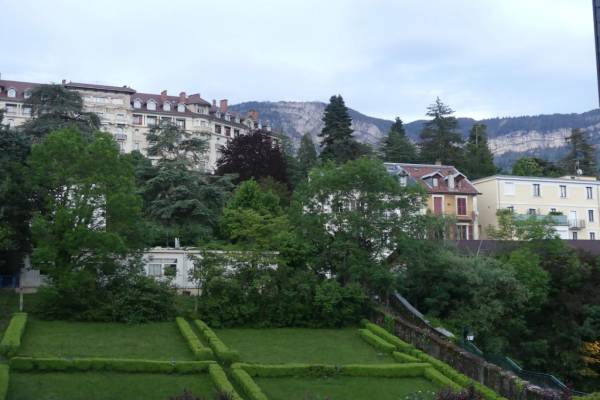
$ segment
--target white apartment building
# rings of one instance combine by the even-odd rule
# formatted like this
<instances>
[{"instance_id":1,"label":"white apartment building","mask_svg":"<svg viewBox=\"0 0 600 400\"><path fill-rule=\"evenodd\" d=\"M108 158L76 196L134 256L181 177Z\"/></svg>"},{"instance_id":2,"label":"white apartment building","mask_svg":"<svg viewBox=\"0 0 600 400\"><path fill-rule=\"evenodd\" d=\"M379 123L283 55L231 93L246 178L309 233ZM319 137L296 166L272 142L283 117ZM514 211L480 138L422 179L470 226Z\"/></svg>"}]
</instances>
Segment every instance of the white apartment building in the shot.
<instances>
[{"instance_id":1,"label":"white apartment building","mask_svg":"<svg viewBox=\"0 0 600 400\"><path fill-rule=\"evenodd\" d=\"M600 239L600 183L595 177L575 176L568 176L557 178L529 177L496 175L472 181L474 185L480 193L478 197L479 215L482 238L488 238L486 230L489 226L498 227L496 212L500 209L509 209L519 216L544 216L551 215L555 223L555 228L562 239L583 240L595 240Z\"/></svg>"},{"instance_id":2,"label":"white apartment building","mask_svg":"<svg viewBox=\"0 0 600 400\"><path fill-rule=\"evenodd\" d=\"M251 111L245 116L229 111L227 100L220 100L218 106L215 100L211 103L203 99L199 93L188 95L183 91L177 96L168 95L166 89L159 94L141 93L127 86L115 86L70 82L63 80L62 84L66 89L79 92L84 102L85 110L99 115L102 125L102 130L113 134L123 153L138 150L145 154L148 146L146 136L150 129L162 121L168 121L207 141L208 149L201 168L208 172L214 172L221 150L233 137L250 133L255 130L271 131L269 124L260 120L257 111ZM0 107L5 113L3 123L14 127L22 124L31 118L31 108L26 105L32 90L40 83L0 80Z\"/></svg>"}]
</instances>

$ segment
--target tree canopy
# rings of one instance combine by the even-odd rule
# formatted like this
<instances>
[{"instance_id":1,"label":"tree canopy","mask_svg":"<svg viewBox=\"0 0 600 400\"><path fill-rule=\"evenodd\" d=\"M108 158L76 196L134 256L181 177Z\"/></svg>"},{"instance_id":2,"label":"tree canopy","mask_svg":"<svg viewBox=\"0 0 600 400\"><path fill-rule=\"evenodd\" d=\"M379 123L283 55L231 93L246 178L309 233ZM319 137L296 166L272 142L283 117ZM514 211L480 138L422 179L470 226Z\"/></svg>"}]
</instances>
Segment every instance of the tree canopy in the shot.
<instances>
[{"instance_id":1,"label":"tree canopy","mask_svg":"<svg viewBox=\"0 0 600 400\"><path fill-rule=\"evenodd\" d=\"M395 121L391 126L388 133L388 136L384 139L380 150L382 159L387 162L391 162L398 163L402 162L406 163L410 163L418 161L417 148L406 135L402 120L398 117L396 117Z\"/></svg>"},{"instance_id":2,"label":"tree canopy","mask_svg":"<svg viewBox=\"0 0 600 400\"><path fill-rule=\"evenodd\" d=\"M596 150L594 146L589 143L586 132L581 129L573 129L570 136L566 138L569 147L569 151L565 157L560 162L562 168L567 174L576 175L578 170L582 171L583 175L590 176L596 176L598 173Z\"/></svg>"},{"instance_id":3,"label":"tree canopy","mask_svg":"<svg viewBox=\"0 0 600 400\"><path fill-rule=\"evenodd\" d=\"M460 168L462 164L462 150L461 146L463 142L461 135L457 130L458 126L458 120L453 116L454 111L437 97L435 102L428 107L426 115L432 119L426 122L420 134L421 140L420 145L420 157L423 162L428 163L433 163L439 161L444 164L450 165L454 165Z\"/></svg>"},{"instance_id":4,"label":"tree canopy","mask_svg":"<svg viewBox=\"0 0 600 400\"><path fill-rule=\"evenodd\" d=\"M494 164L494 157L488 146L488 142L486 128L485 124L474 124L470 131L469 137L465 149L464 161L462 164L462 172L466 174L470 180L493 175L499 170Z\"/></svg>"}]
</instances>

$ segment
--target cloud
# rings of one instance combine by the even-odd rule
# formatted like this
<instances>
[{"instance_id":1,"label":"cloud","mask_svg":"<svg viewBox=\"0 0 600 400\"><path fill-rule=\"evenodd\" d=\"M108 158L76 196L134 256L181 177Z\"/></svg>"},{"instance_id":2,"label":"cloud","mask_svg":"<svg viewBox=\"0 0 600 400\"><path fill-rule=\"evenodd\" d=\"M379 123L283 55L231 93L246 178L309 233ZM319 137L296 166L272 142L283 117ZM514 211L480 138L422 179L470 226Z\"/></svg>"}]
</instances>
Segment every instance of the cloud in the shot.
<instances>
[{"instance_id":1,"label":"cloud","mask_svg":"<svg viewBox=\"0 0 600 400\"><path fill-rule=\"evenodd\" d=\"M125 1L110 0L99 2L23 0L3 3L0 37L4 38L0 69L4 78L47 82L65 79L119 85L128 84L140 91L200 92L206 98L227 98L233 102L256 100L327 100L331 94L342 93L348 105L366 114L388 118L399 115L406 121L422 117L428 104L439 96L456 110L458 115L475 117L585 111L597 107L592 8L588 0L457 0L449 1L389 0L271 1Z\"/></svg>"}]
</instances>

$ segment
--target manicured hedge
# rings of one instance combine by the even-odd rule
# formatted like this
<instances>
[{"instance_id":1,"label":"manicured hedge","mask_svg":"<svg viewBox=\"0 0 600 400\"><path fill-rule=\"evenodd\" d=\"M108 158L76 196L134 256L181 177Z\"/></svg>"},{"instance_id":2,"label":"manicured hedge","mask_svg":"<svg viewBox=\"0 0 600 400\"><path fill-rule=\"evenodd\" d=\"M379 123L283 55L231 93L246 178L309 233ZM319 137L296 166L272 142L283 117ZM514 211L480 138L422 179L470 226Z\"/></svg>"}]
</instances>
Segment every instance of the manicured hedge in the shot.
<instances>
[{"instance_id":1,"label":"manicured hedge","mask_svg":"<svg viewBox=\"0 0 600 400\"><path fill-rule=\"evenodd\" d=\"M27 319L27 313L15 313L12 318L5 332L2 340L0 343L0 353L8 357L15 356L21 344L21 339L25 330Z\"/></svg>"},{"instance_id":2,"label":"manicured hedge","mask_svg":"<svg viewBox=\"0 0 600 400\"><path fill-rule=\"evenodd\" d=\"M217 364L210 364L208 368L210 377L211 377L212 381L218 390L218 391L227 393L231 396L231 400L243 400L235 390L231 383L229 381L223 369Z\"/></svg>"},{"instance_id":3,"label":"manicured hedge","mask_svg":"<svg viewBox=\"0 0 600 400\"><path fill-rule=\"evenodd\" d=\"M389 332L382 327L373 323L363 320L363 326L377 336L378 336L387 342L393 344L397 350L403 351L407 351L415 347L402 340L393 334Z\"/></svg>"},{"instance_id":4,"label":"manicured hedge","mask_svg":"<svg viewBox=\"0 0 600 400\"><path fill-rule=\"evenodd\" d=\"M420 361L416 358L407 354L396 351L392 353L393 358L398 362L403 363L413 363L418 362Z\"/></svg>"},{"instance_id":5,"label":"manicured hedge","mask_svg":"<svg viewBox=\"0 0 600 400\"><path fill-rule=\"evenodd\" d=\"M243 391L243 393L246 397L247 400L268 400L267 396L263 393L260 387L256 384L252 378L246 371L241 368L235 366L240 364L234 364L232 370L232 375L233 379Z\"/></svg>"},{"instance_id":6,"label":"manicured hedge","mask_svg":"<svg viewBox=\"0 0 600 400\"><path fill-rule=\"evenodd\" d=\"M192 328L189 324L185 319L181 317L177 317L176 320L177 325L181 333L186 340L190 348L198 360L210 360L214 358L212 350L204 346L194 332Z\"/></svg>"},{"instance_id":7,"label":"manicured hedge","mask_svg":"<svg viewBox=\"0 0 600 400\"><path fill-rule=\"evenodd\" d=\"M250 376L263 377L274 377L297 376L313 376L318 377L334 375L340 373L342 367L338 367L333 365L311 364L307 364L295 363L275 365L269 364L256 364L234 363L231 368L242 369L247 372Z\"/></svg>"},{"instance_id":8,"label":"manicured hedge","mask_svg":"<svg viewBox=\"0 0 600 400\"><path fill-rule=\"evenodd\" d=\"M9 369L8 365L4 364L0 364L0 400L5 400L7 395L9 382Z\"/></svg>"},{"instance_id":9,"label":"manicured hedge","mask_svg":"<svg viewBox=\"0 0 600 400\"><path fill-rule=\"evenodd\" d=\"M345 376L368 377L383 377L390 378L413 377L423 376L426 369L430 367L427 363L407 363L405 364L386 364L364 365L346 365L341 368L341 375Z\"/></svg>"},{"instance_id":10,"label":"manicured hedge","mask_svg":"<svg viewBox=\"0 0 600 400\"><path fill-rule=\"evenodd\" d=\"M209 371L209 365L215 364L214 361L181 361L179 362L147 360L102 358L76 358L74 359L54 358L15 357L10 360L10 367L15 370L22 371L109 371L133 373L162 373L191 374Z\"/></svg>"},{"instance_id":11,"label":"manicured hedge","mask_svg":"<svg viewBox=\"0 0 600 400\"><path fill-rule=\"evenodd\" d=\"M237 351L229 349L214 332L207 324L200 320L196 320L194 321L202 336L204 340L208 343L210 347L213 351L218 359L227 364L234 363L240 359L239 353Z\"/></svg>"},{"instance_id":12,"label":"manicured hedge","mask_svg":"<svg viewBox=\"0 0 600 400\"><path fill-rule=\"evenodd\" d=\"M358 331L361 338L374 347L379 350L385 353L391 353L397 349L393 344L389 343L385 340L371 332L370 330L364 329L359 329Z\"/></svg>"},{"instance_id":13,"label":"manicured hedge","mask_svg":"<svg viewBox=\"0 0 600 400\"><path fill-rule=\"evenodd\" d=\"M425 378L434 383L442 387L449 388L455 390L459 390L464 389L460 385L456 383L432 367L430 367L425 369L424 374Z\"/></svg>"}]
</instances>

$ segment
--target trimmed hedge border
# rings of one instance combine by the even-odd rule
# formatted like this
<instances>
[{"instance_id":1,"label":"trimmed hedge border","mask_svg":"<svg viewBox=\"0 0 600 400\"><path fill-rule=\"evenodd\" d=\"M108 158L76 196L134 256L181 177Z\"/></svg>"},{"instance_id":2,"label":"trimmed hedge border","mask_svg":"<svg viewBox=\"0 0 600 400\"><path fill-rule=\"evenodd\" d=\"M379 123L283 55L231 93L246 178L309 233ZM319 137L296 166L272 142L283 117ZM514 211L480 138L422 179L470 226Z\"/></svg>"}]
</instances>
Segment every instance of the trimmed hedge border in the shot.
<instances>
[{"instance_id":1,"label":"trimmed hedge border","mask_svg":"<svg viewBox=\"0 0 600 400\"><path fill-rule=\"evenodd\" d=\"M361 338L372 346L378 350L389 354L393 353L396 349L394 345L390 343L366 329L359 329L358 332Z\"/></svg>"},{"instance_id":2,"label":"trimmed hedge border","mask_svg":"<svg viewBox=\"0 0 600 400\"><path fill-rule=\"evenodd\" d=\"M188 322L182 317L176 317L176 323L183 337L184 337L193 353L198 360L211 360L215 357L211 349L204 346L194 332L192 328Z\"/></svg>"},{"instance_id":3,"label":"trimmed hedge border","mask_svg":"<svg viewBox=\"0 0 600 400\"><path fill-rule=\"evenodd\" d=\"M15 356L21 344L21 340L25 330L27 319L27 313L14 313L0 343L0 354L10 357Z\"/></svg>"},{"instance_id":4,"label":"trimmed hedge border","mask_svg":"<svg viewBox=\"0 0 600 400\"><path fill-rule=\"evenodd\" d=\"M8 365L4 364L0 364L0 400L5 400L7 395L9 382L9 369Z\"/></svg>"},{"instance_id":5,"label":"trimmed hedge border","mask_svg":"<svg viewBox=\"0 0 600 400\"><path fill-rule=\"evenodd\" d=\"M424 373L424 377L428 380L437 384L442 387L447 387L453 390L463 390L463 387L449 378L444 375L434 368L430 367L425 369Z\"/></svg>"},{"instance_id":6,"label":"trimmed hedge border","mask_svg":"<svg viewBox=\"0 0 600 400\"><path fill-rule=\"evenodd\" d=\"M421 362L417 358L401 352L393 351L392 355L395 360L400 363L410 363Z\"/></svg>"},{"instance_id":7,"label":"trimmed hedge border","mask_svg":"<svg viewBox=\"0 0 600 400\"><path fill-rule=\"evenodd\" d=\"M362 324L372 334L401 351L392 353L394 359L400 362L410 362L412 358L429 364L439 373L450 381L462 388L467 388L472 385L486 400L507 400L486 386L474 380L459 372L447 364L429 355L397 337L378 325L363 319ZM372 345L378 349L381 347Z\"/></svg>"},{"instance_id":8,"label":"trimmed hedge border","mask_svg":"<svg viewBox=\"0 0 600 400\"><path fill-rule=\"evenodd\" d=\"M179 374L192 374L209 371L210 366L216 363L213 361L181 361L177 362L136 359L92 358L76 358L72 359L60 358L15 357L10 360L10 368L17 371L27 372L33 371L109 371L131 373L156 373Z\"/></svg>"},{"instance_id":9,"label":"trimmed hedge border","mask_svg":"<svg viewBox=\"0 0 600 400\"><path fill-rule=\"evenodd\" d=\"M219 365L215 363L208 364L208 371L210 376L213 383L220 392L224 392L230 395L232 400L243 400L240 396L235 390L233 386L228 379L226 375L224 370Z\"/></svg>"},{"instance_id":10,"label":"trimmed hedge border","mask_svg":"<svg viewBox=\"0 0 600 400\"><path fill-rule=\"evenodd\" d=\"M207 324L200 320L195 320L194 323L195 323L203 338L208 344L218 359L228 365L233 363L239 361L240 357L239 353L236 351L231 349L226 345L221 340L215 333Z\"/></svg>"},{"instance_id":11,"label":"trimmed hedge border","mask_svg":"<svg viewBox=\"0 0 600 400\"><path fill-rule=\"evenodd\" d=\"M269 400L262 390L245 370L240 367L235 366L240 364L235 364L232 367L232 375L233 379L243 391L248 400Z\"/></svg>"}]
</instances>

